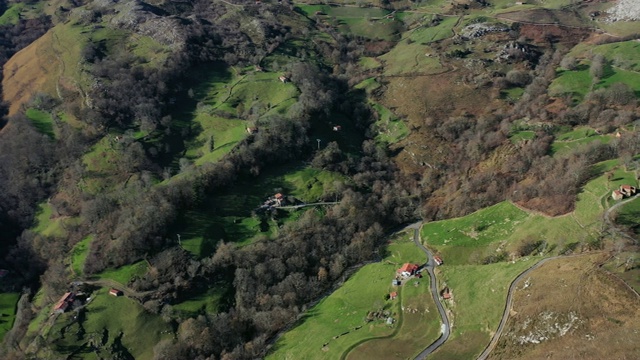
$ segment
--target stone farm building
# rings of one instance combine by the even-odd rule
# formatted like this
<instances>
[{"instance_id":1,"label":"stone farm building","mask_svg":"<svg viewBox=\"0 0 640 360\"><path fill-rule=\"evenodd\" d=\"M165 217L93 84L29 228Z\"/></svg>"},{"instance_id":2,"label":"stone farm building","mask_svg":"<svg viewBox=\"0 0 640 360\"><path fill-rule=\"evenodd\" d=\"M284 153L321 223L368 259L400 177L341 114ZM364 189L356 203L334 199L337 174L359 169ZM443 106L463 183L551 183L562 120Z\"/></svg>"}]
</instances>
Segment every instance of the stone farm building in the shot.
<instances>
[{"instance_id":1,"label":"stone farm building","mask_svg":"<svg viewBox=\"0 0 640 360\"><path fill-rule=\"evenodd\" d=\"M75 294L71 292L67 292L62 296L58 302L54 305L53 310L54 313L64 313L72 304L75 299Z\"/></svg>"}]
</instances>

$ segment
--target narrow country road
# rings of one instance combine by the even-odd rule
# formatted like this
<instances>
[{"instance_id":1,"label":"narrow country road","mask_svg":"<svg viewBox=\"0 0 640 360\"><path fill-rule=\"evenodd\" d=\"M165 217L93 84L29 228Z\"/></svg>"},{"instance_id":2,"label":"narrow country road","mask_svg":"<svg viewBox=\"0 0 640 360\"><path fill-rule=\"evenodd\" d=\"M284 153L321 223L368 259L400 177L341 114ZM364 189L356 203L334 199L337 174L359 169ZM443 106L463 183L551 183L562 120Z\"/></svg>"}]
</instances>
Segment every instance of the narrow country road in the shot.
<instances>
[{"instance_id":1,"label":"narrow country road","mask_svg":"<svg viewBox=\"0 0 640 360\"><path fill-rule=\"evenodd\" d=\"M579 255L570 255L568 256L556 256L543 259L530 267L524 271L511 282L508 292L504 311L498 328L487 346L477 359L480 360L485 360L496 345L503 331L509 316L512 304L513 293L520 281L532 271L538 268L548 261L560 258L564 258L576 256L581 256Z\"/></svg>"},{"instance_id":2,"label":"narrow country road","mask_svg":"<svg viewBox=\"0 0 640 360\"><path fill-rule=\"evenodd\" d=\"M610 217L611 213L616 209L621 206L631 201L640 196L640 192L630 197L615 204L605 211L604 215L604 219L605 223L612 232L616 235L623 237L632 241L637 245L638 239L626 233L618 227L613 224Z\"/></svg>"},{"instance_id":3,"label":"narrow country road","mask_svg":"<svg viewBox=\"0 0 640 360\"><path fill-rule=\"evenodd\" d=\"M420 227L423 222L419 222L406 227L414 230L414 235L413 239L416 246L426 254L428 259L425 267L430 277L430 281L431 293L433 297L442 321L442 329L441 336L436 341L431 344L415 357L415 359L420 360L424 359L447 341L450 334L450 324L439 295L434 269L436 265L431 252L424 246L420 240Z\"/></svg>"},{"instance_id":4,"label":"narrow country road","mask_svg":"<svg viewBox=\"0 0 640 360\"><path fill-rule=\"evenodd\" d=\"M317 203L312 203L296 205L280 206L276 208L278 209L296 209L313 206L328 205L332 205L339 204L339 202L315 202Z\"/></svg>"}]
</instances>

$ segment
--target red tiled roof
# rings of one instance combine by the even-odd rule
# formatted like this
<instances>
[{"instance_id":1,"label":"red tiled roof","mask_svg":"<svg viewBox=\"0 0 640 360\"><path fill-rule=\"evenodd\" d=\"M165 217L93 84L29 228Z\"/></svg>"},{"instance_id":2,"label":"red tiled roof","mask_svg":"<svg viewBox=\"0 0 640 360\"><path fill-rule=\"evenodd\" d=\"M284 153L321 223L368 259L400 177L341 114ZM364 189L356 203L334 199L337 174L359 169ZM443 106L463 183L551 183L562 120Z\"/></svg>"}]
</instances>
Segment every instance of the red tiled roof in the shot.
<instances>
[{"instance_id":1,"label":"red tiled roof","mask_svg":"<svg viewBox=\"0 0 640 360\"><path fill-rule=\"evenodd\" d=\"M405 272L411 273L417 270L418 268L418 266L414 264L409 263L405 263L401 268L396 271L400 273Z\"/></svg>"},{"instance_id":2,"label":"red tiled roof","mask_svg":"<svg viewBox=\"0 0 640 360\"><path fill-rule=\"evenodd\" d=\"M393 298L397 297L397 292L391 292L390 295L391 298Z\"/></svg>"}]
</instances>

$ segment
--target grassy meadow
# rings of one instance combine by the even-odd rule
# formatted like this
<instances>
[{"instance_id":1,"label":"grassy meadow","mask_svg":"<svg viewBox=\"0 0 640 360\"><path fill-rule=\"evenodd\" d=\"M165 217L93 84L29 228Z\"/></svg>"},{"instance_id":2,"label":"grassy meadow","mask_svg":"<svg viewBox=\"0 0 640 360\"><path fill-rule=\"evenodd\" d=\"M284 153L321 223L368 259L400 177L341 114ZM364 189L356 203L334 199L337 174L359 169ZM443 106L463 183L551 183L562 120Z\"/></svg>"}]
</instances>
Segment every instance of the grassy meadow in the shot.
<instances>
[{"instance_id":1,"label":"grassy meadow","mask_svg":"<svg viewBox=\"0 0 640 360\"><path fill-rule=\"evenodd\" d=\"M118 349L136 359L153 359L153 348L160 340L173 338L171 326L163 321L160 316L151 314L135 301L122 296L116 297L108 295L108 289L104 288L93 293L91 302L85 307L86 312L82 315L75 318L76 312L71 312L60 315L49 332L47 341L53 343L56 350L65 353L69 347L81 348L79 355L83 358L97 358L111 355L110 348ZM106 352L102 352L100 347L96 350L92 350L88 344L96 339L102 344L102 348L110 349Z\"/></svg>"},{"instance_id":2,"label":"grassy meadow","mask_svg":"<svg viewBox=\"0 0 640 360\"><path fill-rule=\"evenodd\" d=\"M305 313L299 324L280 338L266 359L312 359L341 358L348 354L348 359L357 359L381 348L392 356L390 351L401 350L409 357L418 351L424 345L416 341L428 339L439 332L440 325L439 316L432 302L422 300L428 292L428 279L411 279L402 287L392 287L391 282L398 267L404 262L425 263L426 256L411 242L411 233L399 233L387 249L387 255L383 261L364 266L354 274L339 288ZM380 309L387 309L397 321L395 325L390 327L382 319L373 321L367 324L364 319L368 311ZM403 350L397 347L387 348L383 344L390 344L390 339L366 340L385 336L407 346ZM398 291L399 297L394 300L385 300L385 295L392 291ZM410 335L414 331L424 332L417 340ZM405 308L404 314L400 306L400 302ZM409 308L419 310L414 313Z\"/></svg>"},{"instance_id":3,"label":"grassy meadow","mask_svg":"<svg viewBox=\"0 0 640 360\"><path fill-rule=\"evenodd\" d=\"M20 297L20 293L0 293L0 342L2 341L5 335L12 327L15 319L17 303Z\"/></svg>"},{"instance_id":4,"label":"grassy meadow","mask_svg":"<svg viewBox=\"0 0 640 360\"><path fill-rule=\"evenodd\" d=\"M81 276L84 271L84 266L90 247L93 236L91 235L86 237L75 245L71 251L71 267L73 271L76 276Z\"/></svg>"},{"instance_id":5,"label":"grassy meadow","mask_svg":"<svg viewBox=\"0 0 640 360\"><path fill-rule=\"evenodd\" d=\"M276 219L256 217L252 212L267 199L277 193L281 193L307 203L323 200L323 194L335 194L335 182L349 181L338 173L315 169L299 164L291 166L275 167L267 170L256 178L240 180L235 184L206 201L200 209L187 212L183 217L180 227L175 229L175 233L181 235L182 247L198 257L207 256L213 253L218 241L233 242L239 245L251 244L258 235L273 235L279 226L298 217L305 209L290 211L280 211Z\"/></svg>"},{"instance_id":6,"label":"grassy meadow","mask_svg":"<svg viewBox=\"0 0 640 360\"><path fill-rule=\"evenodd\" d=\"M460 265L450 266L446 264L439 268L438 279L442 287L447 286L451 289L452 301L445 301L446 308L452 312L454 316L449 320L453 323L451 335L447 342L433 354L434 358L441 359L471 359L477 357L488 343L493 333L497 328L502 315L509 285L519 274L540 260L539 258L524 258L515 262L504 262L487 265Z\"/></svg>"},{"instance_id":7,"label":"grassy meadow","mask_svg":"<svg viewBox=\"0 0 640 360\"><path fill-rule=\"evenodd\" d=\"M96 275L97 278L102 279L107 279L115 281L126 286L133 277L140 276L144 275L148 269L148 263L145 261L139 261L139 262L114 269L108 269Z\"/></svg>"}]
</instances>

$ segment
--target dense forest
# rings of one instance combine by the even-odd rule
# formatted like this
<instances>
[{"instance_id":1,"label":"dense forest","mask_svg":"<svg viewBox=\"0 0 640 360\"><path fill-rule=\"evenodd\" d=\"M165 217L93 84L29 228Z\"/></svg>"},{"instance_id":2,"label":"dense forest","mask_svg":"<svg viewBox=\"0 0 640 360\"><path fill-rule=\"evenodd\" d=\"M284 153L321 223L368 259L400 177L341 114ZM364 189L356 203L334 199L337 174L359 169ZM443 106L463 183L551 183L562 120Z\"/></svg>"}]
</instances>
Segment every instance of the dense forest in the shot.
<instances>
[{"instance_id":1,"label":"dense forest","mask_svg":"<svg viewBox=\"0 0 640 360\"><path fill-rule=\"evenodd\" d=\"M617 157L629 162L640 150L636 137L624 137L607 144L593 143L561 157L549 156L555 129L564 126L589 125L607 132L638 120L638 103L633 89L623 84L590 91L580 105L572 107L568 97L558 113L548 113L548 88L558 66L572 67L567 49L580 38L570 35L527 44L528 54L509 57L510 71L494 73L476 83L478 91L495 92L515 86L525 88L522 97L507 108L451 116L445 111L425 114L422 126L429 131L427 140L434 151L426 164L417 168L399 167L394 158L402 149L392 149L374 140L377 116L362 90L354 89L354 78L365 77L358 68L360 56L383 53L388 43L340 33L323 23L311 21L294 28L281 20L300 17L288 3L241 2L263 41L259 43L216 2L197 0L180 2L136 3L139 19L158 21L150 36L173 47L160 66L150 66L124 47L92 40L82 48L82 59L93 84L83 99L75 93L58 98L36 93L30 104L39 109L63 108L83 123L75 127L59 120L55 138L39 132L22 111L8 118L8 106L1 103L0 160L0 266L20 275L2 286L28 294L19 302L17 323L5 339L0 355L8 360L26 357L19 343L34 315L28 305L30 298L41 286L49 303L56 301L73 278L63 260L71 249L90 233L94 235L83 271L89 275L146 259L154 270L127 285L146 294L141 302L147 311L162 315L176 331L176 340L160 342L153 350L157 359L246 359L262 357L273 338L339 281L351 267L377 258L389 230L418 219L435 220L464 215L506 199L553 216L571 211L581 186L592 176L592 164ZM282 66L300 94L287 113L263 118L265 129L243 140L220 161L197 166L179 159L193 130L171 116L176 99L188 99L191 88L189 72L200 65L219 68L256 66L292 38L303 38L315 30L326 31L329 39L315 38L296 61ZM236 182L259 177L270 165L302 161L317 169L334 171L352 180L340 183L334 193L326 192L323 197L340 201L321 215L307 210L298 220L285 224L274 237L242 247L221 240L213 255L197 259L177 245L172 230L185 212L222 195ZM79 158L112 131L123 134L112 147L119 157L112 177L116 184L92 195L78 187L90 173ZM0 26L0 65L70 15L60 10L53 19L46 15ZM169 307L187 294L217 281L232 283L232 293L223 312L185 319ZM318 151L311 135L314 128L328 124L337 116L350 119L363 138L356 151L331 143ZM68 226L66 238L53 238L31 231L39 203L46 201L58 217L82 217L82 221ZM524 117L541 120L534 139L515 145L508 139L515 121ZM99 26L101 19L115 13L109 6L95 1L81 18L83 26ZM594 58L591 64L593 76L601 75L607 60ZM514 42L524 42L516 24L504 35ZM123 22L120 27L142 33L140 26ZM61 7L82 7L83 3L70 2ZM114 349L113 358L128 358ZM465 54L451 53L452 62Z\"/></svg>"}]
</instances>

